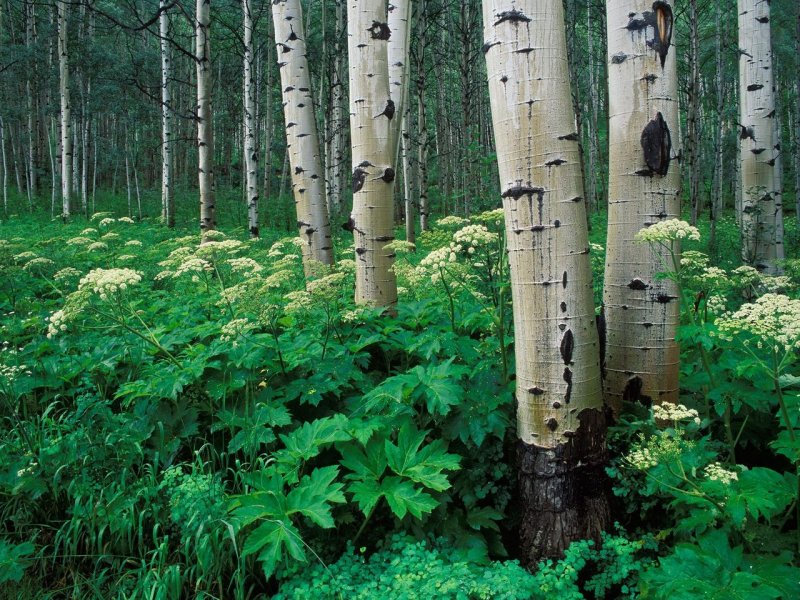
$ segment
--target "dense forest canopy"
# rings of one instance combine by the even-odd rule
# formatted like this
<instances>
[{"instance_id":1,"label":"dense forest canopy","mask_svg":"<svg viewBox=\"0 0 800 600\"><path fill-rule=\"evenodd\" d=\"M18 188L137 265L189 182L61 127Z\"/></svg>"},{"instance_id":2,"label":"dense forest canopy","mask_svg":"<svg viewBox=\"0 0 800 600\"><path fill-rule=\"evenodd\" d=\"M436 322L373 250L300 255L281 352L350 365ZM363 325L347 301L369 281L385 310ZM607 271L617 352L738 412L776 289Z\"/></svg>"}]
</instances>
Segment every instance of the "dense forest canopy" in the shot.
<instances>
[{"instance_id":1,"label":"dense forest canopy","mask_svg":"<svg viewBox=\"0 0 800 600\"><path fill-rule=\"evenodd\" d=\"M796 598L800 575L800 2L780 0L0 0L0 584L0 598L551 598Z\"/></svg>"}]
</instances>

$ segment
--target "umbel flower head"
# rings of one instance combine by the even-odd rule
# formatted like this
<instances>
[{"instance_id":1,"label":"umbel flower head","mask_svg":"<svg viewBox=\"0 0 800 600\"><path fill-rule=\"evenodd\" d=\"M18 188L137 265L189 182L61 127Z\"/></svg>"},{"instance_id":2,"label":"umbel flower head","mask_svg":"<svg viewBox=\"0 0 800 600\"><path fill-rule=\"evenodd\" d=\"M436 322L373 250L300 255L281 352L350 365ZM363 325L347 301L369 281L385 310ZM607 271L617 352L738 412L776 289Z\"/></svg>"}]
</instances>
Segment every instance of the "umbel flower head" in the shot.
<instances>
[{"instance_id":1,"label":"umbel flower head","mask_svg":"<svg viewBox=\"0 0 800 600\"><path fill-rule=\"evenodd\" d=\"M140 273L131 269L125 268L116 268L114 269L94 269L81 279L78 288L79 291L89 291L99 296L101 300L106 300L112 295L125 290L129 287L138 284L142 278Z\"/></svg>"},{"instance_id":2,"label":"umbel flower head","mask_svg":"<svg viewBox=\"0 0 800 600\"><path fill-rule=\"evenodd\" d=\"M700 234L697 228L684 221L677 219L668 219L670 220L660 221L642 229L634 235L634 240L638 242L668 242L686 239L696 241L700 241Z\"/></svg>"},{"instance_id":3,"label":"umbel flower head","mask_svg":"<svg viewBox=\"0 0 800 600\"><path fill-rule=\"evenodd\" d=\"M757 344L760 349L765 346L774 350L789 352L794 349L800 349L800 300L794 300L784 295L768 293L762 296L752 303L746 304L735 312L722 317L717 321L720 337L732 342L734 334L747 333L757 338Z\"/></svg>"}]
</instances>

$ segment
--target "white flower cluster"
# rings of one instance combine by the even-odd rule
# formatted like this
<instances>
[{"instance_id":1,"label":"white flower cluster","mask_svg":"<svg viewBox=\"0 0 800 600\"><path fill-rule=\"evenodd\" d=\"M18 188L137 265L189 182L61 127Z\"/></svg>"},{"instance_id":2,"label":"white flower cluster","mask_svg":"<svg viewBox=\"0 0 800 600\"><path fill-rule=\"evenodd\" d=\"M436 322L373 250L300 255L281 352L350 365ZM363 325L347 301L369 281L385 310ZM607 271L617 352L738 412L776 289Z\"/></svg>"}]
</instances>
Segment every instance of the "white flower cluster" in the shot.
<instances>
[{"instance_id":1,"label":"white flower cluster","mask_svg":"<svg viewBox=\"0 0 800 600\"><path fill-rule=\"evenodd\" d=\"M456 243L467 247L467 252L472 254L475 248L495 243L498 239L498 234L489 231L484 225L469 225L454 233L453 238Z\"/></svg>"},{"instance_id":2,"label":"white flower cluster","mask_svg":"<svg viewBox=\"0 0 800 600\"><path fill-rule=\"evenodd\" d=\"M29 368L25 364L15 365L8 365L0 364L0 379L4 379L8 384L12 383L22 375L31 376L32 374Z\"/></svg>"},{"instance_id":3,"label":"white flower cluster","mask_svg":"<svg viewBox=\"0 0 800 600\"><path fill-rule=\"evenodd\" d=\"M719 481L724 484L729 484L733 481L738 481L738 473L724 468L720 463L716 462L705 467L703 471L707 477L711 480Z\"/></svg>"},{"instance_id":4,"label":"white flower cluster","mask_svg":"<svg viewBox=\"0 0 800 600\"><path fill-rule=\"evenodd\" d=\"M94 269L81 279L78 288L79 291L89 290L99 296L101 300L107 300L110 295L115 294L141 282L142 278L140 273L131 269L123 268L115 268L111 269Z\"/></svg>"},{"instance_id":5,"label":"white flower cluster","mask_svg":"<svg viewBox=\"0 0 800 600\"><path fill-rule=\"evenodd\" d=\"M107 227L108 227L116 222L116 219L110 217L106 217L102 219L101 219L98 224L100 228Z\"/></svg>"},{"instance_id":6,"label":"white flower cluster","mask_svg":"<svg viewBox=\"0 0 800 600\"><path fill-rule=\"evenodd\" d=\"M207 230L201 234L204 240L222 240L228 236L222 232L218 230Z\"/></svg>"},{"instance_id":7,"label":"white flower cluster","mask_svg":"<svg viewBox=\"0 0 800 600\"><path fill-rule=\"evenodd\" d=\"M800 349L800 300L794 300L784 295L776 294L765 294L753 303L745 304L736 312L724 316L717 320L720 337L732 341L734 335L740 332L745 332L759 338L758 347L765 345L777 351L783 350L787 353L793 349Z\"/></svg>"},{"instance_id":8,"label":"white flower cluster","mask_svg":"<svg viewBox=\"0 0 800 600\"><path fill-rule=\"evenodd\" d=\"M244 318L239 318L226 323L222 328L220 339L224 341L234 341L239 337L246 334L255 328L255 324Z\"/></svg>"},{"instance_id":9,"label":"white flower cluster","mask_svg":"<svg viewBox=\"0 0 800 600\"><path fill-rule=\"evenodd\" d=\"M205 258L212 258L219 253L234 254L243 249L244 245L240 240L225 239L227 240L215 241L208 241L199 246L199 248L195 251L197 256Z\"/></svg>"},{"instance_id":10,"label":"white flower cluster","mask_svg":"<svg viewBox=\"0 0 800 600\"><path fill-rule=\"evenodd\" d=\"M82 236L77 236L66 241L66 245L86 245L92 243L92 239Z\"/></svg>"},{"instance_id":11,"label":"white flower cluster","mask_svg":"<svg viewBox=\"0 0 800 600\"><path fill-rule=\"evenodd\" d=\"M727 303L726 299L722 296L718 294L713 294L708 297L706 303L706 307L709 312L714 315L720 315L724 313L727 309Z\"/></svg>"},{"instance_id":12,"label":"white flower cluster","mask_svg":"<svg viewBox=\"0 0 800 600\"><path fill-rule=\"evenodd\" d=\"M286 269L277 271L266 278L264 284L267 289L276 289L281 287L294 281L296 276L292 271Z\"/></svg>"},{"instance_id":13,"label":"white flower cluster","mask_svg":"<svg viewBox=\"0 0 800 600\"><path fill-rule=\"evenodd\" d=\"M754 267L747 265L743 265L733 270L732 273L736 278L738 284L743 286L752 285L756 285L760 283L761 277L760 273Z\"/></svg>"},{"instance_id":14,"label":"white flower cluster","mask_svg":"<svg viewBox=\"0 0 800 600\"><path fill-rule=\"evenodd\" d=\"M660 221L642 229L634 235L634 240L640 242L668 242L686 239L696 241L700 241L700 234L697 228L684 221L677 219L668 219L670 220Z\"/></svg>"},{"instance_id":15,"label":"white flower cluster","mask_svg":"<svg viewBox=\"0 0 800 600\"><path fill-rule=\"evenodd\" d=\"M439 219L435 222L436 226L443 228L452 228L461 227L468 224L470 220L452 215Z\"/></svg>"},{"instance_id":16,"label":"white flower cluster","mask_svg":"<svg viewBox=\"0 0 800 600\"><path fill-rule=\"evenodd\" d=\"M504 208L497 208L497 209L486 211L474 216L472 220L483 223L490 223L496 225L500 225L504 220Z\"/></svg>"},{"instance_id":17,"label":"white flower cluster","mask_svg":"<svg viewBox=\"0 0 800 600\"><path fill-rule=\"evenodd\" d=\"M439 268L443 268L449 263L455 263L457 260L457 253L462 249L452 242L449 246L439 248L430 252L420 263L420 267L424 269L429 269L438 270Z\"/></svg>"},{"instance_id":18,"label":"white flower cluster","mask_svg":"<svg viewBox=\"0 0 800 600\"><path fill-rule=\"evenodd\" d=\"M59 333L67 330L67 326L68 318L64 310L57 310L47 318L48 326L47 338L51 338Z\"/></svg>"},{"instance_id":19,"label":"white flower cluster","mask_svg":"<svg viewBox=\"0 0 800 600\"><path fill-rule=\"evenodd\" d=\"M79 277L83 274L80 271L72 267L66 267L56 272L53 277L55 281L62 281L73 278Z\"/></svg>"},{"instance_id":20,"label":"white flower cluster","mask_svg":"<svg viewBox=\"0 0 800 600\"><path fill-rule=\"evenodd\" d=\"M87 250L92 251L100 251L108 249L108 245L106 243L102 242L92 242L94 243L90 243L87 247Z\"/></svg>"},{"instance_id":21,"label":"white flower cluster","mask_svg":"<svg viewBox=\"0 0 800 600\"><path fill-rule=\"evenodd\" d=\"M640 443L634 445L632 450L625 458L626 462L635 468L642 470L646 470L660 463L668 462L677 459L681 454L685 446L691 443L678 438L673 437L664 432L659 435L655 435L646 440L642 438Z\"/></svg>"},{"instance_id":22,"label":"white flower cluster","mask_svg":"<svg viewBox=\"0 0 800 600\"><path fill-rule=\"evenodd\" d=\"M670 421L693 420L695 424L699 425L701 421L697 410L693 409L688 409L685 405L669 403L664 403L653 407L653 411L654 417L658 420Z\"/></svg>"},{"instance_id":23,"label":"white flower cluster","mask_svg":"<svg viewBox=\"0 0 800 600\"><path fill-rule=\"evenodd\" d=\"M345 273L335 272L318 279L309 281L307 285L307 291L312 297L325 300L331 300L339 294L341 284L346 277Z\"/></svg>"},{"instance_id":24,"label":"white flower cluster","mask_svg":"<svg viewBox=\"0 0 800 600\"><path fill-rule=\"evenodd\" d=\"M106 242L110 241L114 241L118 240L121 236L117 233L113 232L108 232L101 236L100 240L105 240Z\"/></svg>"},{"instance_id":25,"label":"white flower cluster","mask_svg":"<svg viewBox=\"0 0 800 600\"><path fill-rule=\"evenodd\" d=\"M159 265L164 267L177 266L179 265L192 256L194 252L193 248L185 246L181 246L170 252L166 259L158 263Z\"/></svg>"},{"instance_id":26,"label":"white flower cluster","mask_svg":"<svg viewBox=\"0 0 800 600\"><path fill-rule=\"evenodd\" d=\"M335 267L337 271L344 273L355 273L356 267L356 262L352 259L341 259L336 263Z\"/></svg>"},{"instance_id":27,"label":"white flower cluster","mask_svg":"<svg viewBox=\"0 0 800 600\"><path fill-rule=\"evenodd\" d=\"M416 245L412 243L405 240L395 240L383 246L385 251L394 253L398 254L402 254L416 251Z\"/></svg>"},{"instance_id":28,"label":"white flower cluster","mask_svg":"<svg viewBox=\"0 0 800 600\"><path fill-rule=\"evenodd\" d=\"M285 305L284 309L288 314L300 312L309 308L312 306L312 302L310 294L302 290L289 292L285 295L285 299L288 301Z\"/></svg>"},{"instance_id":29,"label":"white flower cluster","mask_svg":"<svg viewBox=\"0 0 800 600\"><path fill-rule=\"evenodd\" d=\"M110 212L98 212L93 214L90 218L90 220L94 222L95 221L104 219L111 216L113 214Z\"/></svg>"},{"instance_id":30,"label":"white flower cluster","mask_svg":"<svg viewBox=\"0 0 800 600\"><path fill-rule=\"evenodd\" d=\"M13 256L14 260L18 263L25 263L29 261L38 257L38 255L31 251L26 251Z\"/></svg>"},{"instance_id":31,"label":"white flower cluster","mask_svg":"<svg viewBox=\"0 0 800 600\"><path fill-rule=\"evenodd\" d=\"M203 273L213 271L213 267L211 263L201 258L192 257L184 260L172 276L176 278L188 273L196 274L192 276L192 281L198 281L196 273Z\"/></svg>"},{"instance_id":32,"label":"white flower cluster","mask_svg":"<svg viewBox=\"0 0 800 600\"><path fill-rule=\"evenodd\" d=\"M36 257L27 262L24 266L23 269L30 272L31 271L42 269L54 265L53 261L47 258L40 257Z\"/></svg>"},{"instance_id":33,"label":"white flower cluster","mask_svg":"<svg viewBox=\"0 0 800 600\"><path fill-rule=\"evenodd\" d=\"M124 245L127 247L142 247L143 245L141 241L137 240L133 239L135 240L130 240L126 241Z\"/></svg>"},{"instance_id":34,"label":"white flower cluster","mask_svg":"<svg viewBox=\"0 0 800 600\"><path fill-rule=\"evenodd\" d=\"M603 253L605 250L603 246L599 244L591 242L590 243L590 251L596 253Z\"/></svg>"},{"instance_id":35,"label":"white flower cluster","mask_svg":"<svg viewBox=\"0 0 800 600\"><path fill-rule=\"evenodd\" d=\"M231 267L233 271L238 273L253 274L258 273L264 270L263 266L253 259L248 257L231 258L227 262Z\"/></svg>"},{"instance_id":36,"label":"white flower cluster","mask_svg":"<svg viewBox=\"0 0 800 600\"><path fill-rule=\"evenodd\" d=\"M137 257L133 255L121 255L117 257L118 262L119 261L126 262L133 260L135 260Z\"/></svg>"},{"instance_id":37,"label":"white flower cluster","mask_svg":"<svg viewBox=\"0 0 800 600\"><path fill-rule=\"evenodd\" d=\"M116 220L119 223L133 224L135 223L133 219L129 217L122 217Z\"/></svg>"},{"instance_id":38,"label":"white flower cluster","mask_svg":"<svg viewBox=\"0 0 800 600\"><path fill-rule=\"evenodd\" d=\"M80 235L85 236L95 235L98 234L98 230L94 228L87 228L82 231Z\"/></svg>"}]
</instances>

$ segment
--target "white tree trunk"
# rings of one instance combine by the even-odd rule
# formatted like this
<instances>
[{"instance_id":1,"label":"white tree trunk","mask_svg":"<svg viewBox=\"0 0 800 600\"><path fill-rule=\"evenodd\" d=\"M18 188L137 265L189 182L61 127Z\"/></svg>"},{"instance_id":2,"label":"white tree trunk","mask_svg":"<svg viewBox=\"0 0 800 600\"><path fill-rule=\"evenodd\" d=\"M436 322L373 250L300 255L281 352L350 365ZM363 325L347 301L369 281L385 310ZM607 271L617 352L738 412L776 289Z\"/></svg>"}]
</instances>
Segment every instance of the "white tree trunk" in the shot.
<instances>
[{"instance_id":1,"label":"white tree trunk","mask_svg":"<svg viewBox=\"0 0 800 600\"><path fill-rule=\"evenodd\" d=\"M672 41L673 12L669 2L660 2L654 12L650 0L611 0L607 3L608 27L609 111L609 211L604 293L605 337L605 393L607 402L617 414L625 400L647 403L677 402L679 354L675 336L680 314L679 290L673 281L657 278L656 274L672 267L668 252L634 242L634 236L640 230L661 220L680 218L680 165L673 159L679 144L676 53Z\"/></svg>"},{"instance_id":2,"label":"white tree trunk","mask_svg":"<svg viewBox=\"0 0 800 600\"><path fill-rule=\"evenodd\" d=\"M248 229L251 238L259 238L258 211L258 166L256 112L256 87L254 77L253 29L252 0L242 0L244 38L243 84L244 138L244 147L246 178L246 189L248 220Z\"/></svg>"},{"instance_id":3,"label":"white tree trunk","mask_svg":"<svg viewBox=\"0 0 800 600\"><path fill-rule=\"evenodd\" d=\"M2 182L3 202L4 214L8 215L8 166L5 141L5 128L2 116L0 116L0 148L2 151L2 169L3 177Z\"/></svg>"},{"instance_id":4,"label":"white tree trunk","mask_svg":"<svg viewBox=\"0 0 800 600\"><path fill-rule=\"evenodd\" d=\"M303 259L307 277L313 273L313 261L328 265L333 264L333 251L325 192L324 172L314 111L307 57L301 5L299 0L275 0L272 6L278 62L280 69L288 152L299 234L303 242Z\"/></svg>"},{"instance_id":5,"label":"white tree trunk","mask_svg":"<svg viewBox=\"0 0 800 600\"><path fill-rule=\"evenodd\" d=\"M780 156L776 118L772 52L770 34L770 3L762 0L738 0L739 57L741 181L742 197L741 221L742 231L742 257L744 262L766 273L774 274L779 271L778 262L784 258L782 227L782 196L780 176Z\"/></svg>"},{"instance_id":6,"label":"white tree trunk","mask_svg":"<svg viewBox=\"0 0 800 600\"><path fill-rule=\"evenodd\" d=\"M26 88L28 131L28 185L29 209L33 209L32 200L36 195L38 187L36 165L38 139L37 132L36 105L33 85L30 77L35 74L35 63L32 59L27 68ZM36 34L35 29L35 3L31 0L26 0L25 6L26 14L26 45L30 52L33 52Z\"/></svg>"},{"instance_id":7,"label":"white tree trunk","mask_svg":"<svg viewBox=\"0 0 800 600\"><path fill-rule=\"evenodd\" d=\"M68 35L67 28L69 3L65 0L61 0L58 4L58 44L59 66L60 99L61 113L61 172L62 194L62 218L69 217L71 208L70 204L72 185L72 164L73 160L71 104L70 98L68 48L67 43Z\"/></svg>"},{"instance_id":8,"label":"white tree trunk","mask_svg":"<svg viewBox=\"0 0 800 600\"><path fill-rule=\"evenodd\" d=\"M522 511L521 542L525 562L535 565L540 557L560 555L572 540L599 536L609 517L602 485L605 456L605 422L600 374L599 344L593 303L584 194L580 168L579 140L571 99L562 0L484 0L484 45L507 237L515 332L517 420Z\"/></svg>"},{"instance_id":9,"label":"white tree trunk","mask_svg":"<svg viewBox=\"0 0 800 600\"><path fill-rule=\"evenodd\" d=\"M397 301L396 277L392 269L395 254L383 248L394 239L393 222L393 190L396 171L395 163L396 147L392 133L396 126L393 119L401 120L390 94L388 49L391 32L388 22L388 0L348 0L348 42L350 97L350 114L353 175L353 207L348 224L354 235L356 267L356 303L374 306L393 307Z\"/></svg>"},{"instance_id":10,"label":"white tree trunk","mask_svg":"<svg viewBox=\"0 0 800 600\"><path fill-rule=\"evenodd\" d=\"M214 143L212 113L212 102L210 40L210 0L197 0L196 7L195 52L197 87L197 102L196 115L198 126L198 167L200 198L200 225L201 233L216 229L216 216L214 178Z\"/></svg>"},{"instance_id":11,"label":"white tree trunk","mask_svg":"<svg viewBox=\"0 0 800 600\"><path fill-rule=\"evenodd\" d=\"M174 144L172 126L173 115L171 103L171 53L169 43L169 15L167 9L167 0L160 0L159 30L160 36L161 76L161 105L162 141L162 218L168 227L175 227L173 183L173 148Z\"/></svg>"}]
</instances>

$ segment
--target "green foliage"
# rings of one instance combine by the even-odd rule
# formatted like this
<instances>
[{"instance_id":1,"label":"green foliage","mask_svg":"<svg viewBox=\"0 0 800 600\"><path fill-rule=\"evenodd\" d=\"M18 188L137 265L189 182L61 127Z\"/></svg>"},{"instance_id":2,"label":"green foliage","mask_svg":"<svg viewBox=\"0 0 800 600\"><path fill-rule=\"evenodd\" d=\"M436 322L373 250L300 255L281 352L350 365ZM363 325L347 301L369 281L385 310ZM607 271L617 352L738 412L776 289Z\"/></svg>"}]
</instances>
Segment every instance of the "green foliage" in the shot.
<instances>
[{"instance_id":1,"label":"green foliage","mask_svg":"<svg viewBox=\"0 0 800 600\"><path fill-rule=\"evenodd\" d=\"M19 583L23 576L26 568L30 565L30 555L34 552L35 548L31 542L25 542L18 544L11 544L4 539L0 539L0 584L5 584L11 582Z\"/></svg>"}]
</instances>

